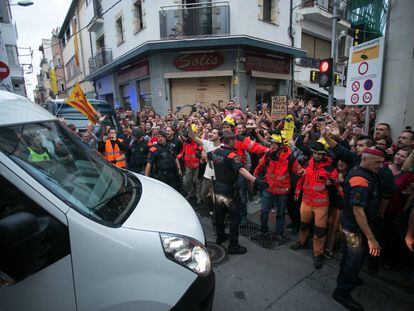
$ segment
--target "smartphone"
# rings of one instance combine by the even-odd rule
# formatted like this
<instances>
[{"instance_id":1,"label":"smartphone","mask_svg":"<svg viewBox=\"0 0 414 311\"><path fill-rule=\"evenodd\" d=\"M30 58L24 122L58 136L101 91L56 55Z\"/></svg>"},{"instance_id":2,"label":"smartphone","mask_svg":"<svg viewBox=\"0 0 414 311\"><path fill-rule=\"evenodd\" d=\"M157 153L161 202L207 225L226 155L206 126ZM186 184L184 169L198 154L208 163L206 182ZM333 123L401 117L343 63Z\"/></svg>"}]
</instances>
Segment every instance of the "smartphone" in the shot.
<instances>
[{"instance_id":1,"label":"smartphone","mask_svg":"<svg viewBox=\"0 0 414 311\"><path fill-rule=\"evenodd\" d=\"M325 117L318 117L317 120L319 122L324 122L326 120Z\"/></svg>"}]
</instances>

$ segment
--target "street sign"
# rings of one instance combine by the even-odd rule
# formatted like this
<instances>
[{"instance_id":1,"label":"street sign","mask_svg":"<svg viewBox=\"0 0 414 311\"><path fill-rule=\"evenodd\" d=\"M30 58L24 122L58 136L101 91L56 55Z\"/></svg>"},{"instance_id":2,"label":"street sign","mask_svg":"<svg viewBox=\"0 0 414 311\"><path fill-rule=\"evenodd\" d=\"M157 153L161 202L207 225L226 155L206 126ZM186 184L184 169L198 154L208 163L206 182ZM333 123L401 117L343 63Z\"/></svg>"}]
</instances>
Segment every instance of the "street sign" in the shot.
<instances>
[{"instance_id":1,"label":"street sign","mask_svg":"<svg viewBox=\"0 0 414 311\"><path fill-rule=\"evenodd\" d=\"M0 61L0 80L3 80L9 76L10 72L10 70L7 64L3 62Z\"/></svg>"},{"instance_id":2,"label":"street sign","mask_svg":"<svg viewBox=\"0 0 414 311\"><path fill-rule=\"evenodd\" d=\"M271 116L272 120L278 120L286 117L287 115L287 96L273 96L272 98L271 111Z\"/></svg>"},{"instance_id":3,"label":"street sign","mask_svg":"<svg viewBox=\"0 0 414 311\"><path fill-rule=\"evenodd\" d=\"M351 47L348 63L347 85L345 103L347 105L379 105L380 98L383 62L384 46L384 37L381 37L356 46Z\"/></svg>"}]
</instances>

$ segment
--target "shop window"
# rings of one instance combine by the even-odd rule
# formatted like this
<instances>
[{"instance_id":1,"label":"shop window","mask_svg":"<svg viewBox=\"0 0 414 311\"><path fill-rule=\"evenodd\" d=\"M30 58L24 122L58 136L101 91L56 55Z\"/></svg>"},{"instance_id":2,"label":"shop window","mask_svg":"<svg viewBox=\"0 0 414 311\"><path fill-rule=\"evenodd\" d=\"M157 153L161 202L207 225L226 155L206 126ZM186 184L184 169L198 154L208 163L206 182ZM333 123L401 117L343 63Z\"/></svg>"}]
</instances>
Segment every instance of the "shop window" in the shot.
<instances>
[{"instance_id":1,"label":"shop window","mask_svg":"<svg viewBox=\"0 0 414 311\"><path fill-rule=\"evenodd\" d=\"M125 85L120 85L120 93L122 97L122 101L121 104L124 109L130 109L131 105L131 100L129 92L129 84L123 84Z\"/></svg>"},{"instance_id":2,"label":"shop window","mask_svg":"<svg viewBox=\"0 0 414 311\"><path fill-rule=\"evenodd\" d=\"M118 46L125 42L125 35L124 30L123 19L122 15L121 15L117 17L115 22L116 36L117 46Z\"/></svg>"},{"instance_id":3,"label":"shop window","mask_svg":"<svg viewBox=\"0 0 414 311\"><path fill-rule=\"evenodd\" d=\"M279 24L278 20L279 8L279 0L258 0L259 13L258 14L258 19L264 21L276 24L278 25Z\"/></svg>"},{"instance_id":4,"label":"shop window","mask_svg":"<svg viewBox=\"0 0 414 311\"><path fill-rule=\"evenodd\" d=\"M137 85L139 97L139 101L140 109L142 109L145 107L151 107L152 105L151 90L151 86L150 79L145 79L143 80L137 81Z\"/></svg>"},{"instance_id":5,"label":"shop window","mask_svg":"<svg viewBox=\"0 0 414 311\"><path fill-rule=\"evenodd\" d=\"M144 28L143 15L143 9L142 0L137 0L133 3L132 7L133 19L133 30L135 34Z\"/></svg>"},{"instance_id":6,"label":"shop window","mask_svg":"<svg viewBox=\"0 0 414 311\"><path fill-rule=\"evenodd\" d=\"M17 48L15 45L6 45L5 48L6 46L7 59L10 66L14 67L19 65L18 59Z\"/></svg>"}]
</instances>

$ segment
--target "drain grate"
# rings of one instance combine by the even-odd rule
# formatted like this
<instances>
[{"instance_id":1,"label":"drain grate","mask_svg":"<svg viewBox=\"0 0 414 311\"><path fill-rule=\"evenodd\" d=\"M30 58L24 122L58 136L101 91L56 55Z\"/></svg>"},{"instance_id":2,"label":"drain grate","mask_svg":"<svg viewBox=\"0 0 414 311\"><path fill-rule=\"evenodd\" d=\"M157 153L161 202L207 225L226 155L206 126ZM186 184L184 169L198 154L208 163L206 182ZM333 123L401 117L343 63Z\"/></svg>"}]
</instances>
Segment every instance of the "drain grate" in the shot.
<instances>
[{"instance_id":1,"label":"drain grate","mask_svg":"<svg viewBox=\"0 0 414 311\"><path fill-rule=\"evenodd\" d=\"M224 247L220 245L213 242L207 242L207 247L209 254L211 262L215 267L227 261L228 257L227 253Z\"/></svg>"},{"instance_id":2,"label":"drain grate","mask_svg":"<svg viewBox=\"0 0 414 311\"><path fill-rule=\"evenodd\" d=\"M248 238L254 243L259 246L263 248L270 249L277 249L277 248L282 245L278 245L277 240L277 239L274 233L270 233L267 237L257 236L257 235L260 231L260 227L258 224L248 221L246 225L244 225L240 226L240 235L244 236Z\"/></svg>"}]
</instances>

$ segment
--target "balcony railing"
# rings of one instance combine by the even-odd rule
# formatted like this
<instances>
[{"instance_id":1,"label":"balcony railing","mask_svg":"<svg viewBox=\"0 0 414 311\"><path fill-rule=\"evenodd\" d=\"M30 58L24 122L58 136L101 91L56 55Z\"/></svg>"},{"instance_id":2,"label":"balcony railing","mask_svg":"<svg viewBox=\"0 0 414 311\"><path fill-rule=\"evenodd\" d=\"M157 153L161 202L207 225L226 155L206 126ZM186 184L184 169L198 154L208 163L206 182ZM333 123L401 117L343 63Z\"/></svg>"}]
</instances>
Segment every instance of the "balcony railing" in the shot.
<instances>
[{"instance_id":1,"label":"balcony railing","mask_svg":"<svg viewBox=\"0 0 414 311\"><path fill-rule=\"evenodd\" d=\"M92 73L109 63L113 60L112 55L112 51L113 50L109 49L102 48L98 50L96 54L89 58L89 69L90 73Z\"/></svg>"},{"instance_id":2,"label":"balcony railing","mask_svg":"<svg viewBox=\"0 0 414 311\"><path fill-rule=\"evenodd\" d=\"M219 2L199 3L182 5L161 7L159 14L160 18L160 35L161 39L176 39L190 37L224 36L230 34L230 7L227 1Z\"/></svg>"},{"instance_id":3,"label":"balcony railing","mask_svg":"<svg viewBox=\"0 0 414 311\"><path fill-rule=\"evenodd\" d=\"M328 12L332 14L333 12L333 0L302 0L302 8L317 7ZM337 11L340 18L342 20L349 22L350 18L350 12L349 5L344 5L346 6L341 6Z\"/></svg>"}]
</instances>

